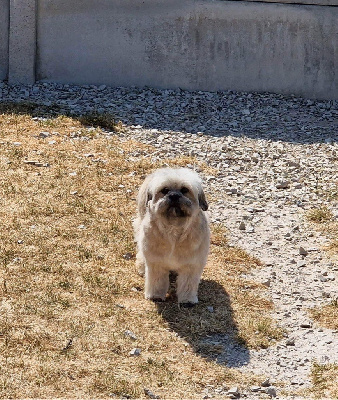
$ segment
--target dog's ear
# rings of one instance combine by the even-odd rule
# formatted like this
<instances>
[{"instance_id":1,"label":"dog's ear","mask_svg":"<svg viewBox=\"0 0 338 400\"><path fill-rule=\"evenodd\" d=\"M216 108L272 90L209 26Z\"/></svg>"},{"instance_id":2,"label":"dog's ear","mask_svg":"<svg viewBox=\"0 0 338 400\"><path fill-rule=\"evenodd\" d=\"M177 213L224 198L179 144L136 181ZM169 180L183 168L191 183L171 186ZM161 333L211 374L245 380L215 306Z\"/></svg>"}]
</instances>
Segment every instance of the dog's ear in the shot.
<instances>
[{"instance_id":1,"label":"dog's ear","mask_svg":"<svg viewBox=\"0 0 338 400\"><path fill-rule=\"evenodd\" d=\"M146 210L148 202L152 199L152 195L149 190L148 187L149 179L147 178L143 183L140 188L137 198L137 203L139 215L143 218L146 213Z\"/></svg>"},{"instance_id":2,"label":"dog's ear","mask_svg":"<svg viewBox=\"0 0 338 400\"><path fill-rule=\"evenodd\" d=\"M208 203L207 203L204 191L201 189L199 193L198 200L199 200L199 204L200 208L204 211L207 211L208 209Z\"/></svg>"}]
</instances>

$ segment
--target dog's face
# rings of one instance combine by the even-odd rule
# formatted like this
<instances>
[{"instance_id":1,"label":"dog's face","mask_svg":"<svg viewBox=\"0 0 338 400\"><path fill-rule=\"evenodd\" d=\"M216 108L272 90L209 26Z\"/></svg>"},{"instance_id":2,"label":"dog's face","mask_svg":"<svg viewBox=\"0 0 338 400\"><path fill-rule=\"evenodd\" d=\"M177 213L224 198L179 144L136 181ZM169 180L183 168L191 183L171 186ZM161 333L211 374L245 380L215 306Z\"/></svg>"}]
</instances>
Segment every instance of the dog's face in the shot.
<instances>
[{"instance_id":1,"label":"dog's face","mask_svg":"<svg viewBox=\"0 0 338 400\"><path fill-rule=\"evenodd\" d=\"M208 206L201 184L201 179L194 171L184 168L173 169L169 168L164 168L156 171L148 177L148 182L146 182L145 195L146 208L153 214L172 221L174 219L176 220L189 218L198 212L200 208L206 212Z\"/></svg>"}]
</instances>

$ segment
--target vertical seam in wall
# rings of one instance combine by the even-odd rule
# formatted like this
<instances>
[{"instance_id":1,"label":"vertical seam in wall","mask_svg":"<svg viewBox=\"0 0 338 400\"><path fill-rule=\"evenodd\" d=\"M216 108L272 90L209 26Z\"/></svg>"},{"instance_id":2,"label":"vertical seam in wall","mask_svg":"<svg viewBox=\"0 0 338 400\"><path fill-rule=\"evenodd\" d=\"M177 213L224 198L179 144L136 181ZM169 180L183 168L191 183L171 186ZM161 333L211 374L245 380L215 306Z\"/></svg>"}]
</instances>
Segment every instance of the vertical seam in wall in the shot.
<instances>
[{"instance_id":1,"label":"vertical seam in wall","mask_svg":"<svg viewBox=\"0 0 338 400\"><path fill-rule=\"evenodd\" d=\"M9 24L8 57L8 80L9 84L15 84L19 83L24 84L34 84L36 80L36 40L37 0L28 0L28 4L25 5L26 0L9 0ZM27 11L27 15L23 14ZM26 16L27 20L24 19ZM21 25L23 29L21 30Z\"/></svg>"},{"instance_id":2,"label":"vertical seam in wall","mask_svg":"<svg viewBox=\"0 0 338 400\"><path fill-rule=\"evenodd\" d=\"M8 0L8 24L6 28L7 30L8 35L7 38L7 62L6 75L6 79L8 83L9 77L9 66L10 48L10 20L11 14L10 12L11 4L10 0Z\"/></svg>"},{"instance_id":3,"label":"vertical seam in wall","mask_svg":"<svg viewBox=\"0 0 338 400\"><path fill-rule=\"evenodd\" d=\"M10 83L11 73L11 57L12 59L11 51L12 31L11 27L12 25L12 0L8 0L9 4L8 11L9 11L8 22L8 56L7 75L7 79L8 83Z\"/></svg>"},{"instance_id":4,"label":"vertical seam in wall","mask_svg":"<svg viewBox=\"0 0 338 400\"><path fill-rule=\"evenodd\" d=\"M35 0L35 24L34 22L35 28L35 45L34 64L34 72L33 70L34 76L34 83L36 82L37 78L37 65L38 47L38 10L39 4L38 0Z\"/></svg>"}]
</instances>

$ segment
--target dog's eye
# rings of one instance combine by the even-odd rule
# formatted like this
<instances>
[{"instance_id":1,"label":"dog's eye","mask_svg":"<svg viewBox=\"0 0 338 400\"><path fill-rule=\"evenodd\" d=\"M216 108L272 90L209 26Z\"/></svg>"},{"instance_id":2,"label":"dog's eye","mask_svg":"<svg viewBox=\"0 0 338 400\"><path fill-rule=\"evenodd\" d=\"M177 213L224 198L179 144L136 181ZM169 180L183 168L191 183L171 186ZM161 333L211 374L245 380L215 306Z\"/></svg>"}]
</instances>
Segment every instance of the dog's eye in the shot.
<instances>
[{"instance_id":1,"label":"dog's eye","mask_svg":"<svg viewBox=\"0 0 338 400\"><path fill-rule=\"evenodd\" d=\"M189 189L185 187L182 187L181 190L181 192L183 195L189 192Z\"/></svg>"},{"instance_id":2,"label":"dog's eye","mask_svg":"<svg viewBox=\"0 0 338 400\"><path fill-rule=\"evenodd\" d=\"M169 190L168 188L163 188L161 191L162 194L164 195L168 194Z\"/></svg>"}]
</instances>

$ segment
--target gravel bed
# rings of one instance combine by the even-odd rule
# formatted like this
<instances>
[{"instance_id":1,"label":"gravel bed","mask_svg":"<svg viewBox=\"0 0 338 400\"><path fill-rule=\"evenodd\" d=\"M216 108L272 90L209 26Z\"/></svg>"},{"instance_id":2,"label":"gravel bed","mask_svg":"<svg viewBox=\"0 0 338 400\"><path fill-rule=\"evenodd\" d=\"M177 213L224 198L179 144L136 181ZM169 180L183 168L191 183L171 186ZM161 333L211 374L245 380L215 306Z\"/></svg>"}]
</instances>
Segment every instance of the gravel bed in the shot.
<instances>
[{"instance_id":1,"label":"gravel bed","mask_svg":"<svg viewBox=\"0 0 338 400\"><path fill-rule=\"evenodd\" d=\"M266 295L275 305L274 317L286 331L284 340L267 349L248 351L228 341L226 337L215 336L212 340L225 346L225 352L219 356L219 362L226 359L229 365L244 371L269 376L269 381L240 393L233 388L226 396L258 398L264 393L268 397L279 397L282 388L295 393L310 384L309 375L314 361L324 364L338 362L338 332L318 327L309 318L307 309L327 303L338 297L338 263L328 259L322 248L329 240L310 226L303 215L308 209L327 205L338 220L338 101L318 101L265 93L210 92L189 92L181 90L167 90L64 85L43 83L32 86L9 86L0 82L0 99L7 101L31 101L51 105L55 103L74 114L81 114L94 111L111 113L127 127L121 135L122 140L132 138L151 145L158 149L151 155L154 160L183 155L191 155L213 167L217 173L204 177L210 201L210 221L224 223L228 227L230 243L243 248L264 262L264 267L244 277L262 283L267 287ZM205 398L221 392L211 389L206 391ZM131 157L148 156L139 151Z\"/></svg>"}]
</instances>

